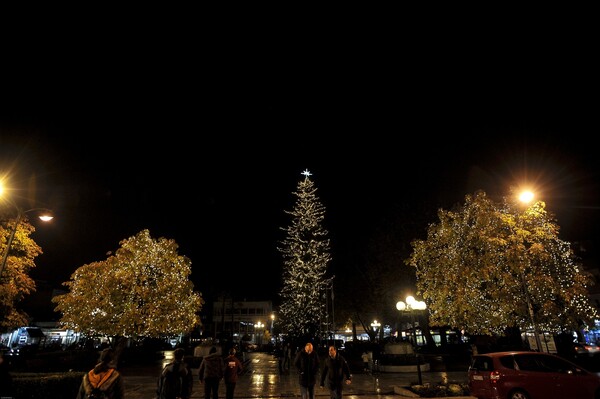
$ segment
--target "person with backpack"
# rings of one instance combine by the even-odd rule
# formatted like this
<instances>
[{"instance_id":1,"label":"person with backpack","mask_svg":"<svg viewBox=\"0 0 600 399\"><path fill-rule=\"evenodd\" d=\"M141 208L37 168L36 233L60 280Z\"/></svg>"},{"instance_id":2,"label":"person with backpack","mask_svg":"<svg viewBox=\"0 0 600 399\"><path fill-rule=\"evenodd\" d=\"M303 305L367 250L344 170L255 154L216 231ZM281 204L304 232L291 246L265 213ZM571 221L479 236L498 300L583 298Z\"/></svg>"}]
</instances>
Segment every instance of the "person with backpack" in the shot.
<instances>
[{"instance_id":1,"label":"person with backpack","mask_svg":"<svg viewBox=\"0 0 600 399\"><path fill-rule=\"evenodd\" d=\"M122 375L116 369L112 363L115 358L115 354L113 348L107 348L101 351L98 364L94 368L84 375L76 399L124 399L124 387Z\"/></svg>"},{"instance_id":2,"label":"person with backpack","mask_svg":"<svg viewBox=\"0 0 600 399\"><path fill-rule=\"evenodd\" d=\"M199 381L204 384L205 399L211 399L211 392L212 394L212 399L218 399L218 389L220 380L223 378L224 372L224 362L221 356L217 351L216 346L212 346L208 355L203 358L199 370Z\"/></svg>"},{"instance_id":3,"label":"person with backpack","mask_svg":"<svg viewBox=\"0 0 600 399\"><path fill-rule=\"evenodd\" d=\"M226 399L233 399L234 395L235 387L237 382L238 376L243 372L243 366L240 360L236 356L236 349L232 347L229 352L229 356L225 360L225 366L224 377L226 389Z\"/></svg>"},{"instance_id":4,"label":"person with backpack","mask_svg":"<svg viewBox=\"0 0 600 399\"><path fill-rule=\"evenodd\" d=\"M174 352L174 361L165 365L158 379L157 394L157 399L188 399L191 397L193 380L191 371L184 360L185 350L182 348L177 348Z\"/></svg>"}]
</instances>

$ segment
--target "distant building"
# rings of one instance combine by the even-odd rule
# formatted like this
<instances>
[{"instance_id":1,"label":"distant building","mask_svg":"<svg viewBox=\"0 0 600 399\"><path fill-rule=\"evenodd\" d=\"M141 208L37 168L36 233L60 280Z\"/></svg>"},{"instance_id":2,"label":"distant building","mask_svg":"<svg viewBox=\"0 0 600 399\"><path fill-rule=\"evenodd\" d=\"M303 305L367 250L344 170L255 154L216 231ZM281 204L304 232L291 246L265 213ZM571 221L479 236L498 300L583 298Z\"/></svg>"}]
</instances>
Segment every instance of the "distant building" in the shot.
<instances>
[{"instance_id":1,"label":"distant building","mask_svg":"<svg viewBox=\"0 0 600 399\"><path fill-rule=\"evenodd\" d=\"M269 343L265 341L265 331L269 331L269 337L272 333L273 321L272 317L273 313L273 306L272 301L236 301L229 298L216 300L213 304L212 322L213 334L214 337L227 337L236 342L240 341L245 334L250 337L251 341L259 345Z\"/></svg>"}]
</instances>

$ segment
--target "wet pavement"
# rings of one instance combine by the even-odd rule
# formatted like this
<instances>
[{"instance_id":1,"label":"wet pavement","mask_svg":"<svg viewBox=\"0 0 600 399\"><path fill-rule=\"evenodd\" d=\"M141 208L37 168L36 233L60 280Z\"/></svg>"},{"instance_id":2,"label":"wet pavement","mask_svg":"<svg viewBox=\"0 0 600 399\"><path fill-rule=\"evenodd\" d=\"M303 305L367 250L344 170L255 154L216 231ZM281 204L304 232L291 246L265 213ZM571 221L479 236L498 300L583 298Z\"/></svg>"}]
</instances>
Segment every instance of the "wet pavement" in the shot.
<instances>
[{"instance_id":1,"label":"wet pavement","mask_svg":"<svg viewBox=\"0 0 600 399\"><path fill-rule=\"evenodd\" d=\"M252 352L246 354L245 369L243 374L239 377L235 392L234 398L300 398L300 393L297 374L293 370L288 374L279 374L277 359L268 353ZM404 397L394 392L394 386L405 387L418 382L418 376L417 372L397 373L382 373L375 374L362 373L353 375L352 384L344 386L344 399L398 399ZM130 366L122 369L126 392L126 399L153 399L156 395L156 382L161 369L161 363L138 366ZM443 381L461 383L465 383L467 379L467 371L422 371L422 383L430 383L435 384ZM204 398L204 387L198 379L198 369L192 369L194 376L194 384L192 398ZM317 383L315 396L329 398L329 392L326 388L320 389ZM222 380L219 389L219 397L225 398L225 388ZM470 396L452 397L456 399L474 398Z\"/></svg>"}]
</instances>

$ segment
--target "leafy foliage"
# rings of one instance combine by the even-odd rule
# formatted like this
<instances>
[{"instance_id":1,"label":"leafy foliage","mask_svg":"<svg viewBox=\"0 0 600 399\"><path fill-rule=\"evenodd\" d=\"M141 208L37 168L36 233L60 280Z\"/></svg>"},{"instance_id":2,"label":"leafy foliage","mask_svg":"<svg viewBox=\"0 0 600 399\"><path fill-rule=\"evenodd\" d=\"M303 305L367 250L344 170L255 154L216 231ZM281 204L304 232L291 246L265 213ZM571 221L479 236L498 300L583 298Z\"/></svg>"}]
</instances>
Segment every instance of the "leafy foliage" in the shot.
<instances>
[{"instance_id":1,"label":"leafy foliage","mask_svg":"<svg viewBox=\"0 0 600 399\"><path fill-rule=\"evenodd\" d=\"M436 384L427 383L422 385L412 385L409 390L420 396L421 398L452 397L464 396L469 394L469 388L467 383L457 384L459 383L449 383L441 382Z\"/></svg>"},{"instance_id":2,"label":"leafy foliage","mask_svg":"<svg viewBox=\"0 0 600 399\"><path fill-rule=\"evenodd\" d=\"M7 258L5 266L0 277L0 331L7 331L28 324L28 315L18 308L18 304L23 298L36 290L36 285L29 275L30 271L35 267L34 259L43 253L41 249L30 236L35 230L25 217L18 224ZM0 217L1 222L0 227L0 254L4 255L10 234L15 222L15 219Z\"/></svg>"},{"instance_id":3,"label":"leafy foliage","mask_svg":"<svg viewBox=\"0 0 600 399\"><path fill-rule=\"evenodd\" d=\"M280 307L280 322L283 332L296 339L319 336L321 331L321 323L326 319L325 304L325 296L328 288L331 283L331 279L326 277L327 266L331 259L330 250L330 242L327 236L328 232L322 226L326 210L319 200L313 182L307 173L304 179L300 181L294 194L297 197L293 211L285 211L292 216L291 224L286 228L282 228L287 234L279 249L284 259L283 278L283 284L280 294L282 299Z\"/></svg>"},{"instance_id":4,"label":"leafy foliage","mask_svg":"<svg viewBox=\"0 0 600 399\"><path fill-rule=\"evenodd\" d=\"M188 279L191 272L191 262L187 257L178 255L178 247L174 240L163 238L153 239L147 229L134 236L120 242L121 246L114 255L104 261L96 262L82 266L75 271L68 282L62 284L70 288L67 294L56 296L53 300L57 305L55 310L62 313L61 324L68 328L85 332L90 335L101 334L113 336L158 337L189 332L199 323L198 313L204 303L201 294L193 291L193 283Z\"/></svg>"},{"instance_id":5,"label":"leafy foliage","mask_svg":"<svg viewBox=\"0 0 600 399\"><path fill-rule=\"evenodd\" d=\"M473 334L486 334L501 333L508 327L532 329L530 308L538 326L545 331L561 331L565 329L580 329L584 324L592 325L597 312L589 303L587 287L592 281L589 274L581 270L568 243L558 238L559 229L552 215L547 212L542 201L525 208L506 198L500 203L494 203L483 191L465 197L465 204L456 211L438 210L439 223L429 225L427 240L412 241L413 252L407 263L416 268L418 289L428 304L431 324L462 328Z\"/></svg>"}]
</instances>

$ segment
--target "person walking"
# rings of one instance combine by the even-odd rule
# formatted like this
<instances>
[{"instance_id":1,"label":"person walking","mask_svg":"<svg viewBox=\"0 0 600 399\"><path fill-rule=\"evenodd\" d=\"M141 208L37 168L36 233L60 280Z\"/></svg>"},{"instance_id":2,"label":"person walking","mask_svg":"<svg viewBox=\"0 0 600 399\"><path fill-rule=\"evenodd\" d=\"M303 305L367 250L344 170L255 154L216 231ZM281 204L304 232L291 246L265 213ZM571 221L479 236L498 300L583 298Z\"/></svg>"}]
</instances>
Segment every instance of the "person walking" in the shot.
<instances>
[{"instance_id":1,"label":"person walking","mask_svg":"<svg viewBox=\"0 0 600 399\"><path fill-rule=\"evenodd\" d=\"M243 366L241 362L237 357L235 348L231 348L228 356L225 360L225 365L224 378L226 390L226 399L233 399L234 395L235 387L237 382L238 376L243 372Z\"/></svg>"},{"instance_id":2,"label":"person walking","mask_svg":"<svg viewBox=\"0 0 600 399\"><path fill-rule=\"evenodd\" d=\"M212 346L208 355L204 357L200 365L199 372L199 381L204 384L205 399L211 399L211 392L212 394L212 399L218 399L218 389L220 381L223 377L224 371L224 363L222 357L217 352L216 346Z\"/></svg>"},{"instance_id":3,"label":"person walking","mask_svg":"<svg viewBox=\"0 0 600 399\"><path fill-rule=\"evenodd\" d=\"M192 373L184 359L185 351L183 348L178 348L173 352L174 358L173 362L168 363L163 369L158 379L157 394L157 399L188 399L191 397L193 380Z\"/></svg>"},{"instance_id":4,"label":"person walking","mask_svg":"<svg viewBox=\"0 0 600 399\"><path fill-rule=\"evenodd\" d=\"M369 368L369 355L367 351L363 351L361 358L363 362L363 370L364 372L368 372Z\"/></svg>"},{"instance_id":5,"label":"person walking","mask_svg":"<svg viewBox=\"0 0 600 399\"><path fill-rule=\"evenodd\" d=\"M283 369L288 375L291 365L291 346L289 342L284 345L283 352L284 359L283 364Z\"/></svg>"},{"instance_id":6,"label":"person walking","mask_svg":"<svg viewBox=\"0 0 600 399\"><path fill-rule=\"evenodd\" d=\"M274 355L277 358L278 362L278 369L280 374L283 374L284 372L283 364L284 360L284 348L281 343L278 343L275 348Z\"/></svg>"},{"instance_id":7,"label":"person walking","mask_svg":"<svg viewBox=\"0 0 600 399\"><path fill-rule=\"evenodd\" d=\"M301 399L315 399L315 390L316 378L319 368L319 360L316 353L314 352L312 343L309 342L305 344L304 349L298 352L294 360L294 365L299 373L299 380L301 395Z\"/></svg>"},{"instance_id":8,"label":"person walking","mask_svg":"<svg viewBox=\"0 0 600 399\"><path fill-rule=\"evenodd\" d=\"M327 386L330 391L330 395L331 399L341 399L342 397L343 384L344 380L347 385L351 384L352 378L348 364L344 357L339 354L335 346L331 345L328 350L329 355L325 360L323 370L321 374L320 387L323 388L325 384L325 380L327 377Z\"/></svg>"},{"instance_id":9,"label":"person walking","mask_svg":"<svg viewBox=\"0 0 600 399\"><path fill-rule=\"evenodd\" d=\"M84 375L76 399L85 399L91 397L90 394L100 391L100 397L104 397L108 399L124 399L124 387L122 375L116 369L113 364L113 360L115 360L115 351L111 348L107 348L101 351L98 364L94 368Z\"/></svg>"}]
</instances>

